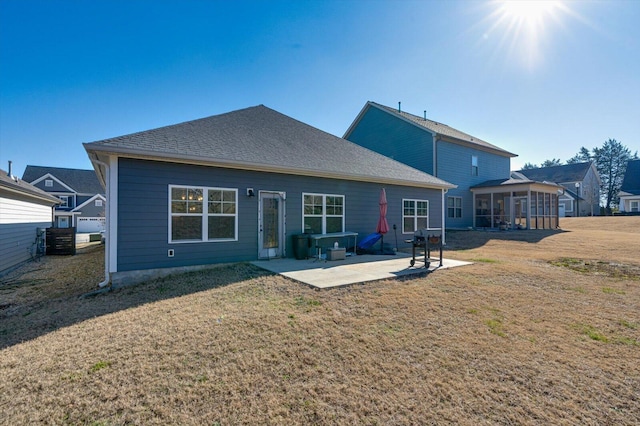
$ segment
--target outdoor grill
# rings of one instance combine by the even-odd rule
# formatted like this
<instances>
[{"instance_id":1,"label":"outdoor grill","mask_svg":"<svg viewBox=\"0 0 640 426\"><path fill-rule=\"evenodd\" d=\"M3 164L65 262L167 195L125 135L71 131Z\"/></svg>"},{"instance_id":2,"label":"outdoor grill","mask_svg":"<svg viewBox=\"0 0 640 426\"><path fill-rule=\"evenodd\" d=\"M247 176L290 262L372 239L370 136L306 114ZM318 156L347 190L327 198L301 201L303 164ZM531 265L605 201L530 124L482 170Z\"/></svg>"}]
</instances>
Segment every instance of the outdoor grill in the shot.
<instances>
[{"instance_id":1,"label":"outdoor grill","mask_svg":"<svg viewBox=\"0 0 640 426\"><path fill-rule=\"evenodd\" d=\"M442 235L428 235L427 230L422 229L415 232L412 240L406 240L406 242L412 244L412 259L409 266L413 267L416 262L416 252L419 252L422 258L417 260L423 261L425 268L429 268L431 260L436 260L431 258L431 250L439 250L439 266L442 266Z\"/></svg>"}]
</instances>

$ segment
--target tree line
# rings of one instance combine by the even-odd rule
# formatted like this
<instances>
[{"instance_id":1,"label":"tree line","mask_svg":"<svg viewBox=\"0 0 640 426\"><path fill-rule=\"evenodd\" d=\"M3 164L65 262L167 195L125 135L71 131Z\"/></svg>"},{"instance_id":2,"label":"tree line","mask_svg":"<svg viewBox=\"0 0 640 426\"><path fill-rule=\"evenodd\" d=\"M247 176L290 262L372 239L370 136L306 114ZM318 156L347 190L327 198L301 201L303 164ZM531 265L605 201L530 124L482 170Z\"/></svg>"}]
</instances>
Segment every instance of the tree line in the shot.
<instances>
[{"instance_id":1,"label":"tree line","mask_svg":"<svg viewBox=\"0 0 640 426\"><path fill-rule=\"evenodd\" d=\"M600 147L596 147L590 150L585 147L581 147L577 154L567 160L565 164L571 164L589 162L593 161L600 176L601 182L600 192L607 214L611 212L612 207L618 206L619 200L618 194L620 190L625 173L628 160L638 160L638 152L632 153L626 146L614 139L609 139ZM553 158L543 162L540 166L530 163L525 163L523 170L556 166L560 166L564 163L559 159Z\"/></svg>"}]
</instances>

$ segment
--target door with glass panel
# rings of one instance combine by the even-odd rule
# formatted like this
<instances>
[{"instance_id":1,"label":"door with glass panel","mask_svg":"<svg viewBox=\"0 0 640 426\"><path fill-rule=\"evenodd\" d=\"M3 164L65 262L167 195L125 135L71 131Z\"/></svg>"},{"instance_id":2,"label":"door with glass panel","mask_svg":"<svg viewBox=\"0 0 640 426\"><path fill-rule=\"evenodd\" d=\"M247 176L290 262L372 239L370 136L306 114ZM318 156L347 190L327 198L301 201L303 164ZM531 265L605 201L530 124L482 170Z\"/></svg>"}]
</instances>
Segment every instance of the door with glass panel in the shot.
<instances>
[{"instance_id":1,"label":"door with glass panel","mask_svg":"<svg viewBox=\"0 0 640 426\"><path fill-rule=\"evenodd\" d=\"M260 191L259 196L259 258L275 258L284 256L285 234L285 221L284 208L285 198L284 193L278 192Z\"/></svg>"}]
</instances>

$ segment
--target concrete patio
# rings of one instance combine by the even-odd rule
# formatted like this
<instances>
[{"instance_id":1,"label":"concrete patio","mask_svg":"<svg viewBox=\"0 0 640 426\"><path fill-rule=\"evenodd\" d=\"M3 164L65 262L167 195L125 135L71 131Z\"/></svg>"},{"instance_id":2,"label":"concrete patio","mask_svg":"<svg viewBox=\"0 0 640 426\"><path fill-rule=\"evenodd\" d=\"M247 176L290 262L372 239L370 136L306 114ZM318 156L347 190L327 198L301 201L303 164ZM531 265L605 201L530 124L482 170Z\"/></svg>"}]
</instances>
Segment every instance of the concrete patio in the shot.
<instances>
[{"instance_id":1,"label":"concrete patio","mask_svg":"<svg viewBox=\"0 0 640 426\"><path fill-rule=\"evenodd\" d=\"M410 267L411 256L405 253L399 252L395 255L367 255L349 256L345 260L329 261L312 259L298 260L290 258L254 261L250 263L259 267L317 288L330 288L391 278L396 278L411 275L425 274L438 269L444 269L471 264L469 262L447 259L443 259L443 265L439 266L439 260L432 261L427 271L422 262L416 262L415 267Z\"/></svg>"}]
</instances>

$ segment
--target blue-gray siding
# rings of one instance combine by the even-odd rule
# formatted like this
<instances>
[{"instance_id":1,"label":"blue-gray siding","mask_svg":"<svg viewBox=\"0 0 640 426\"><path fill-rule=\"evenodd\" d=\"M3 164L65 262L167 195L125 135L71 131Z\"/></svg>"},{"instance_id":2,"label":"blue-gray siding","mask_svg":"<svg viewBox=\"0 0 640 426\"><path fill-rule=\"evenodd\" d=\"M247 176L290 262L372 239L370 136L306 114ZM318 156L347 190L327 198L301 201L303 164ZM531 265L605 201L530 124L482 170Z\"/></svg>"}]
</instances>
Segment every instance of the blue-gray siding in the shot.
<instances>
[{"instance_id":1,"label":"blue-gray siding","mask_svg":"<svg viewBox=\"0 0 640 426\"><path fill-rule=\"evenodd\" d=\"M429 132L405 121L371 106L349 136L348 140L374 151L435 176L433 169L433 137Z\"/></svg>"},{"instance_id":2,"label":"blue-gray siding","mask_svg":"<svg viewBox=\"0 0 640 426\"><path fill-rule=\"evenodd\" d=\"M473 199L470 187L488 180L508 178L510 174L510 157L500 155L439 139L436 143L436 170L433 170L433 136L429 131L374 107L367 110L349 136L349 140L374 151L393 158L415 168L459 186L448 191L447 196L455 196L462 197L462 218L446 218L446 228L461 228L473 226ZM472 175L470 158L474 155L478 157L479 172L477 177Z\"/></svg>"},{"instance_id":3,"label":"blue-gray siding","mask_svg":"<svg viewBox=\"0 0 640 426\"><path fill-rule=\"evenodd\" d=\"M260 190L286 192L286 246L287 256L293 256L292 235L302 233L302 192L345 195L345 230L358 232L361 238L375 231L379 215L378 198L383 185L370 183L208 167L120 158L118 165L118 271L125 271L254 260L258 258L258 197L246 197L246 188L253 188L257 194ZM169 208L168 199L169 185L178 185L238 188L238 242L168 243ZM397 225L399 247L406 247L402 230L402 198L429 199L429 227L439 229L441 222L441 190L385 185L388 203L388 221L390 226ZM385 241L395 245L394 232L392 228ZM167 249L174 249L174 258L167 257Z\"/></svg>"}]
</instances>

